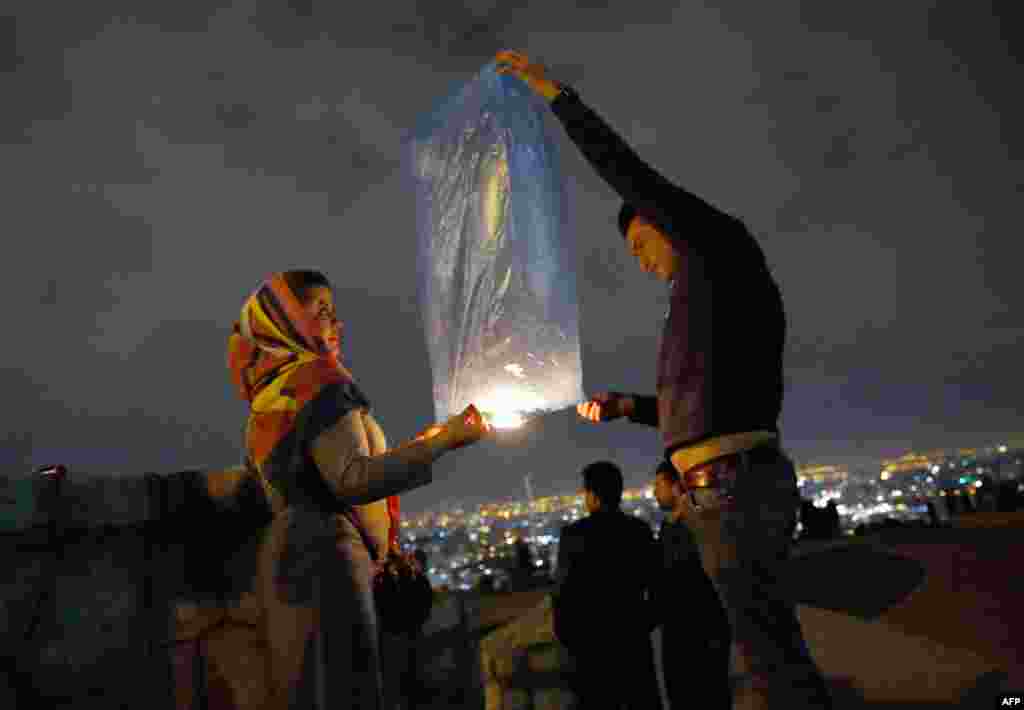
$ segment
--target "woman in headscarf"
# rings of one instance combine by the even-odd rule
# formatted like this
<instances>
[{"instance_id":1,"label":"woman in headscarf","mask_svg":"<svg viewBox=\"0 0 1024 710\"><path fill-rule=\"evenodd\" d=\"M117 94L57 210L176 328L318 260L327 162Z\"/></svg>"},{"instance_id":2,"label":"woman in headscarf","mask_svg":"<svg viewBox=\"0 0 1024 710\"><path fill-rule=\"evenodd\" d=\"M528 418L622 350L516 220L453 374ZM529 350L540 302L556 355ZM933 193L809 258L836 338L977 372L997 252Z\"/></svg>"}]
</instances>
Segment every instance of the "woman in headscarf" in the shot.
<instances>
[{"instance_id":1,"label":"woman in headscarf","mask_svg":"<svg viewBox=\"0 0 1024 710\"><path fill-rule=\"evenodd\" d=\"M371 413L368 400L340 360L341 329L328 279L316 271L290 271L272 275L246 301L229 342L228 364L239 395L251 404L245 437L248 463L260 477L276 515L261 546L257 583L270 654L269 674L276 707L305 708L343 707L378 710L383 702L378 631L372 585L376 563L397 547L398 494L431 482L431 464L443 453L477 442L490 428L473 406L439 426L430 427L411 441L391 450Z\"/></svg>"}]
</instances>

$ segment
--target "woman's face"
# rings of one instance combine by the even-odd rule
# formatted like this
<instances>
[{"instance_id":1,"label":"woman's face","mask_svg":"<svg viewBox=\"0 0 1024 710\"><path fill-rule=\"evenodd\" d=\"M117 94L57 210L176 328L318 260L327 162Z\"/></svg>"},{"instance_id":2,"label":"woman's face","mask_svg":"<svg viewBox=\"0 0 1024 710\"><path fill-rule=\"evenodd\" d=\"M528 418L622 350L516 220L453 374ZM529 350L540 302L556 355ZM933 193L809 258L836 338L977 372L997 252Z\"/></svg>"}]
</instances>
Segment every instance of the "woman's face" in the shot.
<instances>
[{"instance_id":1,"label":"woman's face","mask_svg":"<svg viewBox=\"0 0 1024 710\"><path fill-rule=\"evenodd\" d=\"M309 299L305 305L307 311L316 322L319 327L320 334L332 352L338 355L341 344L341 335L343 327L337 317L333 296L329 288L323 287L315 287L308 293Z\"/></svg>"}]
</instances>

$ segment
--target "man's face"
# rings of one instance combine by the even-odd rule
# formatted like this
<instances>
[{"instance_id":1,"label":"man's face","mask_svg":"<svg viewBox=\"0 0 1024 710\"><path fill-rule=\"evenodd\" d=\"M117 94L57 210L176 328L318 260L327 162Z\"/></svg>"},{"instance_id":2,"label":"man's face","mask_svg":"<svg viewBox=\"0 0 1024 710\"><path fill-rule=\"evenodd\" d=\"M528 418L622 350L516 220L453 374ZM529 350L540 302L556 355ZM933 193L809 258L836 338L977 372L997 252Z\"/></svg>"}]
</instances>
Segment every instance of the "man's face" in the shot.
<instances>
[{"instance_id":1,"label":"man's face","mask_svg":"<svg viewBox=\"0 0 1024 710\"><path fill-rule=\"evenodd\" d=\"M601 507L600 498L591 491L585 488L583 490L585 507L590 514L597 512Z\"/></svg>"},{"instance_id":2,"label":"man's face","mask_svg":"<svg viewBox=\"0 0 1024 710\"><path fill-rule=\"evenodd\" d=\"M669 238L643 216L638 215L629 223L626 238L631 254L636 257L643 271L654 274L658 278L664 281L672 281L680 267L680 258Z\"/></svg>"},{"instance_id":3,"label":"man's face","mask_svg":"<svg viewBox=\"0 0 1024 710\"><path fill-rule=\"evenodd\" d=\"M660 473L656 475L654 487L654 495L660 510L667 512L674 511L682 494L681 487L678 483L671 481L668 476Z\"/></svg>"}]
</instances>

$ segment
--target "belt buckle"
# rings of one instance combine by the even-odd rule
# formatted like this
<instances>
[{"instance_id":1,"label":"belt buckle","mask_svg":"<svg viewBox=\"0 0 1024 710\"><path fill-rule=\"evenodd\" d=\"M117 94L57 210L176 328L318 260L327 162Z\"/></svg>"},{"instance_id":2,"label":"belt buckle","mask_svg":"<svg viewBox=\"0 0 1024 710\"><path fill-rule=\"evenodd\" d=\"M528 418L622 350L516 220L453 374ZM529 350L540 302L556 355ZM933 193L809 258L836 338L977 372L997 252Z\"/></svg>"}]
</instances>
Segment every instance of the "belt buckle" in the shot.
<instances>
[{"instance_id":1,"label":"belt buckle","mask_svg":"<svg viewBox=\"0 0 1024 710\"><path fill-rule=\"evenodd\" d=\"M689 488L699 488L714 487L715 474L713 464L709 463L703 464L688 471L685 476L685 485Z\"/></svg>"},{"instance_id":2,"label":"belt buckle","mask_svg":"<svg viewBox=\"0 0 1024 710\"><path fill-rule=\"evenodd\" d=\"M714 487L715 476L712 463L706 463L693 468L686 472L683 476L683 482L686 493L695 511L700 512L703 508L697 501L694 489L699 488L709 488Z\"/></svg>"},{"instance_id":3,"label":"belt buckle","mask_svg":"<svg viewBox=\"0 0 1024 710\"><path fill-rule=\"evenodd\" d=\"M729 465L730 461L735 456L728 456L693 468L684 475L683 482L688 496L695 509L699 511L701 507L696 500L694 489L701 488L712 488L719 491L721 507L730 509L734 502L733 490L736 471L735 467Z\"/></svg>"}]
</instances>

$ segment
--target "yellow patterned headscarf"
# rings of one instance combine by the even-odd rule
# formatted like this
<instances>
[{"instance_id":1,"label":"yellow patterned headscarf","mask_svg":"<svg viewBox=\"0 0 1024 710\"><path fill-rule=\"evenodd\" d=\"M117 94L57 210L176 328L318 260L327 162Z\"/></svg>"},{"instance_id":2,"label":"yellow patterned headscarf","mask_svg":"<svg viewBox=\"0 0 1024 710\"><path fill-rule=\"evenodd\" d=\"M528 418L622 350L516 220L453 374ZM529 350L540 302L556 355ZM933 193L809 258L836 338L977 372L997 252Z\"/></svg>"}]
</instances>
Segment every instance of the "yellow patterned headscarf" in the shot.
<instances>
[{"instance_id":1,"label":"yellow patterned headscarf","mask_svg":"<svg viewBox=\"0 0 1024 710\"><path fill-rule=\"evenodd\" d=\"M317 436L356 408L369 409L370 403L321 336L316 320L309 315L286 282L282 272L269 277L245 302L228 344L228 363L232 378L240 396L251 404L245 439L249 460L286 501L294 501L298 497L326 507L337 503L316 471L309 448Z\"/></svg>"}]
</instances>

